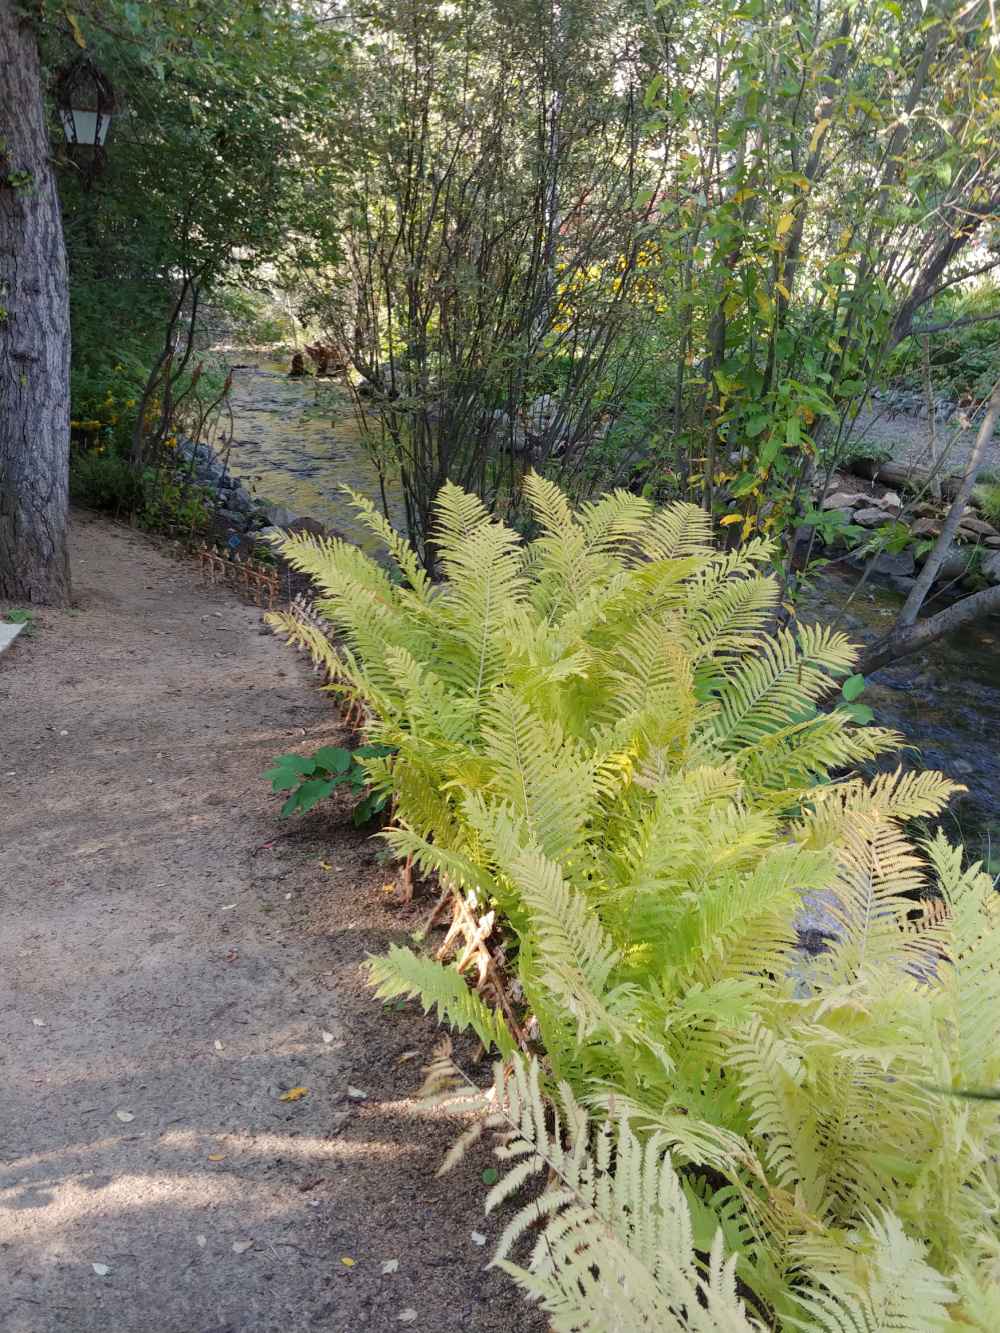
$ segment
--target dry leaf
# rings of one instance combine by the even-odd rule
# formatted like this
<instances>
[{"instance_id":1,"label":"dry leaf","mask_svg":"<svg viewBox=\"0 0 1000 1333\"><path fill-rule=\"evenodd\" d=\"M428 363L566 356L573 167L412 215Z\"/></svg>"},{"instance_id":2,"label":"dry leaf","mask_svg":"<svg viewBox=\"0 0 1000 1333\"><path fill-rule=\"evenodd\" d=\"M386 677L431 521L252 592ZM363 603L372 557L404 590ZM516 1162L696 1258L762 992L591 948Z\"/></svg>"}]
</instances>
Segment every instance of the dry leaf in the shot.
<instances>
[{"instance_id":1,"label":"dry leaf","mask_svg":"<svg viewBox=\"0 0 1000 1333\"><path fill-rule=\"evenodd\" d=\"M382 1275L394 1273L399 1269L399 1263L398 1259L384 1260L381 1266Z\"/></svg>"},{"instance_id":2,"label":"dry leaf","mask_svg":"<svg viewBox=\"0 0 1000 1333\"><path fill-rule=\"evenodd\" d=\"M46 1021L36 1018L32 1018L32 1024L38 1027L43 1027L47 1026Z\"/></svg>"},{"instance_id":3,"label":"dry leaf","mask_svg":"<svg viewBox=\"0 0 1000 1333\"><path fill-rule=\"evenodd\" d=\"M134 1114L126 1110L119 1109L115 1111L115 1115L118 1120L124 1123L131 1123L135 1118Z\"/></svg>"},{"instance_id":4,"label":"dry leaf","mask_svg":"<svg viewBox=\"0 0 1000 1333\"><path fill-rule=\"evenodd\" d=\"M111 1271L109 1266L101 1263L93 1263L91 1266L95 1274L102 1277L107 1276Z\"/></svg>"},{"instance_id":5,"label":"dry leaf","mask_svg":"<svg viewBox=\"0 0 1000 1333\"><path fill-rule=\"evenodd\" d=\"M72 33L73 39L79 48L85 49L87 44L77 19L72 13L66 12L65 16Z\"/></svg>"},{"instance_id":6,"label":"dry leaf","mask_svg":"<svg viewBox=\"0 0 1000 1333\"><path fill-rule=\"evenodd\" d=\"M348 1085L347 1092L349 1097L356 1100L363 1100L367 1098L367 1093L355 1087Z\"/></svg>"},{"instance_id":7,"label":"dry leaf","mask_svg":"<svg viewBox=\"0 0 1000 1333\"><path fill-rule=\"evenodd\" d=\"M221 1154L210 1154L207 1158L208 1161L215 1162L219 1162L225 1160L225 1156Z\"/></svg>"},{"instance_id":8,"label":"dry leaf","mask_svg":"<svg viewBox=\"0 0 1000 1333\"><path fill-rule=\"evenodd\" d=\"M279 1096L279 1100L286 1102L294 1102L299 1100L308 1094L308 1088L301 1086L297 1086L284 1093Z\"/></svg>"},{"instance_id":9,"label":"dry leaf","mask_svg":"<svg viewBox=\"0 0 1000 1333\"><path fill-rule=\"evenodd\" d=\"M419 1057L420 1053L418 1050L408 1050L400 1055L396 1060L396 1064L400 1065Z\"/></svg>"},{"instance_id":10,"label":"dry leaf","mask_svg":"<svg viewBox=\"0 0 1000 1333\"><path fill-rule=\"evenodd\" d=\"M355 1266L356 1261L352 1257L346 1256L341 1256L341 1263L346 1267L351 1267Z\"/></svg>"},{"instance_id":11,"label":"dry leaf","mask_svg":"<svg viewBox=\"0 0 1000 1333\"><path fill-rule=\"evenodd\" d=\"M487 1238L485 1234L474 1231L471 1234L471 1239L474 1244L481 1247L486 1244Z\"/></svg>"},{"instance_id":12,"label":"dry leaf","mask_svg":"<svg viewBox=\"0 0 1000 1333\"><path fill-rule=\"evenodd\" d=\"M224 1048L224 1044L219 1040L214 1041L214 1049L221 1052Z\"/></svg>"},{"instance_id":13,"label":"dry leaf","mask_svg":"<svg viewBox=\"0 0 1000 1333\"><path fill-rule=\"evenodd\" d=\"M408 1308L401 1311L397 1316L397 1321L405 1323L413 1323L417 1318L417 1312L412 1308Z\"/></svg>"},{"instance_id":14,"label":"dry leaf","mask_svg":"<svg viewBox=\"0 0 1000 1333\"><path fill-rule=\"evenodd\" d=\"M320 867L326 871L331 871L335 868L333 865L325 861L320 861L319 863Z\"/></svg>"},{"instance_id":15,"label":"dry leaf","mask_svg":"<svg viewBox=\"0 0 1000 1333\"><path fill-rule=\"evenodd\" d=\"M237 904L235 902L225 905L223 905L220 910L224 911L233 910L236 908Z\"/></svg>"},{"instance_id":16,"label":"dry leaf","mask_svg":"<svg viewBox=\"0 0 1000 1333\"><path fill-rule=\"evenodd\" d=\"M333 1033L328 1031L321 1031L321 1036L324 1043L328 1044L333 1042L335 1038Z\"/></svg>"},{"instance_id":17,"label":"dry leaf","mask_svg":"<svg viewBox=\"0 0 1000 1333\"><path fill-rule=\"evenodd\" d=\"M234 1242L232 1246L232 1251L236 1254L242 1254L248 1250L251 1249L254 1244L254 1240L248 1240L246 1241Z\"/></svg>"},{"instance_id":18,"label":"dry leaf","mask_svg":"<svg viewBox=\"0 0 1000 1333\"><path fill-rule=\"evenodd\" d=\"M815 152L826 129L831 123L830 118L822 118L817 121L810 141L808 150L810 153Z\"/></svg>"}]
</instances>

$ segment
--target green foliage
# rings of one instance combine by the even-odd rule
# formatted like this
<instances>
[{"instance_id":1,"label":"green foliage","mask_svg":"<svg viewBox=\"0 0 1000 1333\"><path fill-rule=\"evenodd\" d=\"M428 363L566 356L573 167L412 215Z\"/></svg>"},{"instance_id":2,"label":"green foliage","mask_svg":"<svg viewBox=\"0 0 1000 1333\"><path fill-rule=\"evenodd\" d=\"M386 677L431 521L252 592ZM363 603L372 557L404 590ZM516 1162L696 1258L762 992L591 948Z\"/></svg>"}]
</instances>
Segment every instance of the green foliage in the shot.
<instances>
[{"instance_id":1,"label":"green foliage","mask_svg":"<svg viewBox=\"0 0 1000 1333\"><path fill-rule=\"evenodd\" d=\"M969 398L978 401L988 397L996 380L1000 345L1000 320L983 319L979 323L958 324L929 335L928 354L932 389L953 398ZM948 288L921 314L920 325L936 325L976 319L1000 311L1000 284L991 276L975 284ZM923 339L913 339L903 344L890 362L889 373L909 387L923 389L925 369Z\"/></svg>"},{"instance_id":2,"label":"green foliage","mask_svg":"<svg viewBox=\"0 0 1000 1333\"><path fill-rule=\"evenodd\" d=\"M118 516L131 516L142 508L145 496L145 490L142 475L123 458L112 452L94 450L75 453L70 460L70 493L74 501L85 506Z\"/></svg>"},{"instance_id":3,"label":"green foliage","mask_svg":"<svg viewBox=\"0 0 1000 1333\"><path fill-rule=\"evenodd\" d=\"M554 485L532 475L525 486L539 535L527 542L488 516L475 498L445 486L434 532L445 582L433 587L406 545L392 538L396 578L346 544L298 534L284 541L284 555L318 582L339 648L279 615L271 619L338 673L339 687L369 707L375 736L398 749L391 767L375 759L368 768L378 789L396 797L397 824L386 840L468 896L475 909L502 908L516 946L507 951L545 1059L544 1094L557 1096L566 1119L550 1133L529 1085L499 1200L546 1164L558 1179L512 1226L550 1219L520 1280L545 1302L560 1328L615 1329L615 1301L636 1300L634 1327L661 1327L669 1310L690 1321L691 1246L699 1279L725 1296L728 1320L753 1318L773 1328L932 1329L947 1306L984 1331L999 1300L991 1237L1000 1159L1000 1110L994 1102L939 1097L927 1088L993 1088L1000 1079L1000 936L993 883L939 837L918 854L906 843L902 823L938 814L954 787L938 775L890 773L868 781L841 774L899 741L850 717L864 684L844 636L812 627L766 635L778 588L760 569L767 547L715 552L704 513L684 504L661 510L621 492L574 512ZM417 994L504 1051L508 1046L479 1004L463 1005L455 970L396 948L372 967L381 995ZM822 916L826 947L816 955L800 948L795 924L805 905ZM594 1132L582 1125L563 1084L598 1117ZM574 1169L562 1182L556 1144ZM671 1203L678 1179L689 1215ZM589 1290L589 1278L607 1289L604 1305ZM681 1231L657 1230L669 1214Z\"/></svg>"},{"instance_id":4,"label":"green foliage","mask_svg":"<svg viewBox=\"0 0 1000 1333\"><path fill-rule=\"evenodd\" d=\"M996 525L1000 525L1000 486L997 482L981 481L974 490L974 496L985 519Z\"/></svg>"},{"instance_id":5,"label":"green foliage","mask_svg":"<svg viewBox=\"0 0 1000 1333\"><path fill-rule=\"evenodd\" d=\"M344 786L358 799L353 815L355 825L362 826L384 809L388 799L384 793L374 790L365 790L370 786L365 760L386 759L393 753L392 747L379 744L370 744L349 749L325 745L308 757L291 754L276 757L272 767L264 775L271 780L273 792L291 791L281 811L282 815L306 813L332 794L337 787Z\"/></svg>"},{"instance_id":6,"label":"green foliage","mask_svg":"<svg viewBox=\"0 0 1000 1333\"><path fill-rule=\"evenodd\" d=\"M119 517L128 517L151 531L194 534L207 529L213 509L211 492L190 480L184 467L168 463L158 467L137 467L119 454L101 446L93 450L73 452L70 462L70 494L76 503Z\"/></svg>"}]
</instances>

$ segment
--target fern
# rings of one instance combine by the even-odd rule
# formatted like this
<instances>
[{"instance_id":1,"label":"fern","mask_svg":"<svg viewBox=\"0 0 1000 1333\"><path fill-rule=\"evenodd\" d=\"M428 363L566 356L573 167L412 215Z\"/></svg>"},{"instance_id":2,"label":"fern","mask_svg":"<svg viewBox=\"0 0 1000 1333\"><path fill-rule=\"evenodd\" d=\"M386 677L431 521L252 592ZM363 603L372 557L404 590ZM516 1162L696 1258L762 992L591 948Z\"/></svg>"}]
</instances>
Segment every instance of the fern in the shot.
<instances>
[{"instance_id":1,"label":"fern","mask_svg":"<svg viewBox=\"0 0 1000 1333\"><path fill-rule=\"evenodd\" d=\"M387 955L369 960L369 978L377 996L384 999L419 997L425 1011L435 1007L440 1019L459 1031L471 1028L486 1048L494 1047L507 1057L512 1054L515 1046L501 1017L471 991L462 977L455 969L414 954L411 950L392 945Z\"/></svg>"},{"instance_id":2,"label":"fern","mask_svg":"<svg viewBox=\"0 0 1000 1333\"><path fill-rule=\"evenodd\" d=\"M758 1328L739 1296L734 1275L736 1258L725 1254L721 1233L716 1234L706 1260L696 1252L689 1206L680 1181L657 1135L641 1143L624 1119L594 1129L566 1083L559 1086L557 1111L543 1105L537 1062L517 1061L508 1077L499 1076L493 1122L512 1131L497 1155L514 1166L493 1188L485 1203L488 1212L507 1201L533 1176L547 1176L549 1184L539 1196L520 1208L502 1232L493 1263L506 1271L550 1315L553 1329L573 1333L605 1333L610 1329L745 1332ZM528 1263L518 1264L510 1256L531 1228L540 1229Z\"/></svg>"},{"instance_id":3,"label":"fern","mask_svg":"<svg viewBox=\"0 0 1000 1333\"><path fill-rule=\"evenodd\" d=\"M939 837L917 850L905 838L904 821L935 817L956 788L937 774L893 772L862 779L851 771L900 744L894 733L860 726L835 702L855 652L843 635L812 626L766 633L778 595L767 542L715 553L706 514L685 504L659 510L621 491L576 511L553 483L531 475L524 488L539 535L526 542L454 485L441 491L433 540L443 581L433 586L408 547L360 500L363 519L385 540L402 584L346 545L293 534L282 543L287 558L318 581L338 643L285 618L276 623L372 713L371 736L395 747L393 762L370 761L372 787L395 800L388 845L485 909L502 911L513 946L507 952L545 1066L514 1061L489 1094L465 1089L464 1099L515 1134L503 1150L510 1169L489 1204L511 1200L530 1179L551 1172L550 1187L520 1209L504 1237L500 1262L548 1309L556 1329L710 1328L931 1329L951 1320L986 1329L1000 1302L1000 1262L994 1217L1000 1206L1000 1102L943 1095L1000 1086L1000 933L992 882ZM370 967L379 994L417 996L442 1019L511 1057L514 1037L455 970L396 947ZM801 950L797 926L821 905L827 936L818 954ZM518 1259L534 1224L540 1228L530 1260ZM447 1089L443 1060L431 1084Z\"/></svg>"}]
</instances>

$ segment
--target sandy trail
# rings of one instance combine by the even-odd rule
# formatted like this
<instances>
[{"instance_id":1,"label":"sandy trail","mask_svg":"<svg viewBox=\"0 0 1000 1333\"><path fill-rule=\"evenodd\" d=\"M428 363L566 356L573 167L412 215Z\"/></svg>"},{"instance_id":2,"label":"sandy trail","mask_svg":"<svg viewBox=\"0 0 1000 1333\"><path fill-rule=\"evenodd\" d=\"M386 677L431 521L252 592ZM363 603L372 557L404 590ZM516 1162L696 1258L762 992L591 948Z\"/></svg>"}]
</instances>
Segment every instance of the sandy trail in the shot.
<instances>
[{"instance_id":1,"label":"sandy trail","mask_svg":"<svg viewBox=\"0 0 1000 1333\"><path fill-rule=\"evenodd\" d=\"M480 1216L482 1157L443 1183L431 1174L452 1133L408 1100L434 1027L419 1014L385 1014L359 984L360 960L427 910L392 911L371 847L332 806L283 836L261 772L274 754L337 740L335 715L302 662L261 628L259 612L200 584L192 568L169 558L139 534L79 515L73 536L77 611L49 612L0 662L0 1325L4 1333L286 1333L290 1329L522 1330L536 1325L502 1278L484 1274L472 1230L494 1231ZM281 1092L301 1085L308 1095L283 1103ZM398 1272L382 1274L385 1259L399 1259Z\"/></svg>"}]
</instances>

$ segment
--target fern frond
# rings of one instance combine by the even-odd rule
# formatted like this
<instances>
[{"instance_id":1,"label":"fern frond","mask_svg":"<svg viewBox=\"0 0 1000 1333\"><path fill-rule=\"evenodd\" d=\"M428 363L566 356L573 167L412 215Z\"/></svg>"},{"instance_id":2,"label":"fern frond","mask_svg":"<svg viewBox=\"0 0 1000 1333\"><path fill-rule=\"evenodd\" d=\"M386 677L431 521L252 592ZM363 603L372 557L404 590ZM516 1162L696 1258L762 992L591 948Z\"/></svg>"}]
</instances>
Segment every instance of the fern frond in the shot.
<instances>
[{"instance_id":1,"label":"fern frond","mask_svg":"<svg viewBox=\"0 0 1000 1333\"><path fill-rule=\"evenodd\" d=\"M891 1213L869 1218L861 1243L854 1248L853 1264L849 1264L843 1251L815 1241L802 1249L808 1260L808 1276L815 1293L799 1298L809 1322L794 1320L799 1327L821 1333L878 1333L890 1329L905 1333L928 1333L932 1329L950 1326L949 1309L957 1297L953 1285L927 1263L923 1247L906 1234L900 1220Z\"/></svg>"},{"instance_id":2,"label":"fern frond","mask_svg":"<svg viewBox=\"0 0 1000 1333\"><path fill-rule=\"evenodd\" d=\"M435 498L432 541L442 554L450 556L460 549L463 543L480 528L490 524L492 520L488 510L479 498L448 481L442 487Z\"/></svg>"},{"instance_id":3,"label":"fern frond","mask_svg":"<svg viewBox=\"0 0 1000 1333\"><path fill-rule=\"evenodd\" d=\"M407 580L410 588L420 602L426 603L431 599L432 585L415 551L378 510L370 499L345 485L340 488L349 498L364 525L381 539L396 563L397 567Z\"/></svg>"},{"instance_id":4,"label":"fern frond","mask_svg":"<svg viewBox=\"0 0 1000 1333\"><path fill-rule=\"evenodd\" d=\"M655 561L666 561L693 555L709 555L713 550L712 518L699 506L688 503L678 502L656 511L650 516L638 535L636 546L645 558Z\"/></svg>"},{"instance_id":5,"label":"fern frond","mask_svg":"<svg viewBox=\"0 0 1000 1333\"><path fill-rule=\"evenodd\" d=\"M331 679L337 679L342 673L342 660L336 648L319 628L290 613L270 611L266 614L265 620L279 637L308 653L317 667L321 668Z\"/></svg>"},{"instance_id":6,"label":"fern frond","mask_svg":"<svg viewBox=\"0 0 1000 1333\"><path fill-rule=\"evenodd\" d=\"M412 950L392 944L387 954L369 960L367 964L370 982L379 998L390 999L401 997L418 999L426 1012L434 1007L441 1021L459 1032L471 1027L486 1048L494 1047L507 1059L514 1053L516 1044L500 1013L486 1005L470 988L464 979L454 968L415 954Z\"/></svg>"},{"instance_id":7,"label":"fern frond","mask_svg":"<svg viewBox=\"0 0 1000 1333\"><path fill-rule=\"evenodd\" d=\"M714 742L725 753L731 753L789 725L802 711L804 705L812 704L830 692L833 683L829 673L846 670L854 661L854 649L845 636L826 628L802 627L798 639L787 629L770 639L762 640L755 655L729 671L718 690L719 712L708 726Z\"/></svg>"},{"instance_id":8,"label":"fern frond","mask_svg":"<svg viewBox=\"0 0 1000 1333\"><path fill-rule=\"evenodd\" d=\"M529 1177L543 1173L553 1181L539 1197L522 1206L502 1234L494 1261L548 1312L557 1333L606 1333L610 1329L686 1333L747 1333L758 1326L748 1315L735 1286L735 1256L726 1258L720 1232L716 1235L704 1264L695 1250L690 1212L684 1191L661 1141L655 1136L640 1144L625 1120L593 1130L566 1083L559 1086L559 1106L551 1123L542 1099L537 1062L514 1061L513 1077L506 1079L501 1107L516 1136L506 1145L505 1156L520 1158L520 1166L496 1185L487 1200L488 1212L503 1202ZM515 1243L534 1225L542 1230L526 1268L508 1258Z\"/></svg>"}]
</instances>

